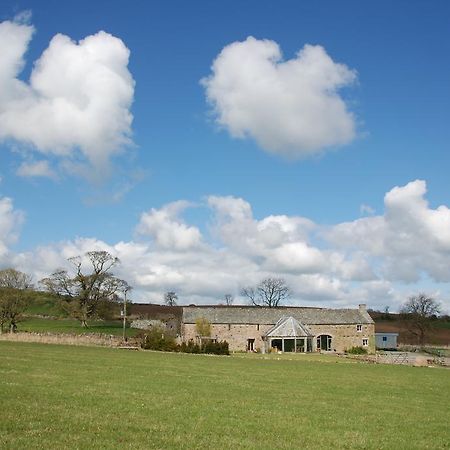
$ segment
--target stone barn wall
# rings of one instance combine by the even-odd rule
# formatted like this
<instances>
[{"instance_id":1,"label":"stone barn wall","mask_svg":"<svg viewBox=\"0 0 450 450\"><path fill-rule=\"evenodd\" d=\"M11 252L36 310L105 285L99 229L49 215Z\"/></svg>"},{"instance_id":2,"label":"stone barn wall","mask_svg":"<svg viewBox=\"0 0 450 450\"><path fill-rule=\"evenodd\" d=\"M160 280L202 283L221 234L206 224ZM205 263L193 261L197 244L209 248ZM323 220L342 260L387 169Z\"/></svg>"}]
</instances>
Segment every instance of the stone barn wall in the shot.
<instances>
[{"instance_id":1,"label":"stone barn wall","mask_svg":"<svg viewBox=\"0 0 450 450\"><path fill-rule=\"evenodd\" d=\"M270 324L263 325L246 324L211 324L211 337L221 341L226 340L229 344L230 351L247 351L247 339L255 339L254 348L261 350L263 346L262 336L274 325ZM195 341L197 337L196 326L195 324L183 324L183 340L188 341L191 339Z\"/></svg>"},{"instance_id":2,"label":"stone barn wall","mask_svg":"<svg viewBox=\"0 0 450 450\"><path fill-rule=\"evenodd\" d=\"M371 353L375 352L374 329L374 324L362 324L362 331L357 331L357 324L334 325L308 325L308 327L314 335L313 342L313 351L316 351L316 336L323 334L332 336L332 350L341 353L350 348L356 346L363 346L363 339L368 339L368 345L367 350ZM247 351L247 339L255 339L254 348L260 350L264 347L262 337L269 329L273 327L273 324L262 324L258 325L250 324L211 324L211 337L221 341L226 340L229 344L230 351ZM196 325L187 323L182 325L182 340L187 341L197 339Z\"/></svg>"},{"instance_id":3,"label":"stone barn wall","mask_svg":"<svg viewBox=\"0 0 450 450\"><path fill-rule=\"evenodd\" d=\"M342 353L352 347L363 346L363 339L368 339L368 346L366 347L369 353L374 353L375 349L375 342L374 333L375 331L374 324L361 324L361 331L357 331L357 324L339 324L337 325L308 325L308 327L314 335L313 344L313 348L316 349L316 337L319 335L330 335L332 338L332 350L337 352Z\"/></svg>"}]
</instances>

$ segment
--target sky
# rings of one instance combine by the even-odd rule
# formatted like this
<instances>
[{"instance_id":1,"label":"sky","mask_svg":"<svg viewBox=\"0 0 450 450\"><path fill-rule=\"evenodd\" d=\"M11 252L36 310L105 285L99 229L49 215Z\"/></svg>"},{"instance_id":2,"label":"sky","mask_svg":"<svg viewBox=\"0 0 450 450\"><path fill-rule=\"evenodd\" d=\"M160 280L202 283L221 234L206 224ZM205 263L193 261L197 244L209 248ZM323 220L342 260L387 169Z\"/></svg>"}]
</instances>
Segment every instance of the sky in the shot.
<instances>
[{"instance_id":1,"label":"sky","mask_svg":"<svg viewBox=\"0 0 450 450\"><path fill-rule=\"evenodd\" d=\"M334 307L354 307L363 302L370 308L397 311L409 296L424 292L440 301L443 312L450 312L450 184L449 180L450 104L450 6L447 1L343 1L234 1L224 2L192 1L4 1L0 7L0 268L12 267L32 274L36 282L60 268L71 268L66 259L94 250L106 250L121 260L114 272L133 286L133 301L161 303L165 291L176 291L180 303L212 304L222 302L226 293L242 304L241 289L268 277L283 278L292 290L290 305Z\"/></svg>"}]
</instances>

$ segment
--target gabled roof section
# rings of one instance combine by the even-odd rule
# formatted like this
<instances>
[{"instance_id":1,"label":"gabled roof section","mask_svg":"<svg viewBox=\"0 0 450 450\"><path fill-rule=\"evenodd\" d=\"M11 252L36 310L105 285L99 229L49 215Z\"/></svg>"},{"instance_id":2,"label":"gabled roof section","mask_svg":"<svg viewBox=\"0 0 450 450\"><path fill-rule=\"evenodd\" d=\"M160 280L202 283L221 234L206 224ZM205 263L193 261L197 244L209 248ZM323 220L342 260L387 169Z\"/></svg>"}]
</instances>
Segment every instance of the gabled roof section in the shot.
<instances>
[{"instance_id":1,"label":"gabled roof section","mask_svg":"<svg viewBox=\"0 0 450 450\"><path fill-rule=\"evenodd\" d=\"M280 307L274 308L250 306L237 306L184 306L182 319L183 323L190 323L194 324L196 320L201 317L207 320L212 324L258 324L275 325L282 317L293 317L302 324L310 325L327 324L373 324L374 322L366 311L358 309L334 309L303 307Z\"/></svg>"},{"instance_id":2,"label":"gabled roof section","mask_svg":"<svg viewBox=\"0 0 450 450\"><path fill-rule=\"evenodd\" d=\"M307 327L299 322L293 316L281 318L265 335L267 337L312 337L313 335Z\"/></svg>"}]
</instances>

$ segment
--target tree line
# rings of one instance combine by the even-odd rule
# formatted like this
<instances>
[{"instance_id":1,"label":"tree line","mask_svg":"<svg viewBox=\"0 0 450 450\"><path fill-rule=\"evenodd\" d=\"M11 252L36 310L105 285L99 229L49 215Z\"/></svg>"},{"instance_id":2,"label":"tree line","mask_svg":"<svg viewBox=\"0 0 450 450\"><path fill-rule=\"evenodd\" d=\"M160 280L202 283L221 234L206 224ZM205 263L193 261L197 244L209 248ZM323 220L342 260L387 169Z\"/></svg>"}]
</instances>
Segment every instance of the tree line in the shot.
<instances>
[{"instance_id":1,"label":"tree line","mask_svg":"<svg viewBox=\"0 0 450 450\"><path fill-rule=\"evenodd\" d=\"M128 283L113 274L113 269L119 263L119 259L106 251L90 251L81 256L69 258L70 269L60 269L38 282L40 289L53 295L60 300L60 304L70 317L77 319L82 327L88 327L88 320L95 318L108 318L118 307L123 295L131 289ZM0 332L8 331L15 332L18 324L31 301L34 287L31 276L15 269L9 268L0 271ZM410 297L401 307L400 314L411 333L417 337L419 343L423 344L433 324L431 319L441 313L440 304L432 297L422 293ZM253 306L275 308L282 306L289 300L292 291L283 278L268 277L256 285L242 288L240 293ZM169 291L164 294L164 303L169 306L177 306L178 296L174 291ZM223 303L228 306L233 305L234 297L230 294L224 294ZM387 308L385 314L389 313Z\"/></svg>"}]
</instances>

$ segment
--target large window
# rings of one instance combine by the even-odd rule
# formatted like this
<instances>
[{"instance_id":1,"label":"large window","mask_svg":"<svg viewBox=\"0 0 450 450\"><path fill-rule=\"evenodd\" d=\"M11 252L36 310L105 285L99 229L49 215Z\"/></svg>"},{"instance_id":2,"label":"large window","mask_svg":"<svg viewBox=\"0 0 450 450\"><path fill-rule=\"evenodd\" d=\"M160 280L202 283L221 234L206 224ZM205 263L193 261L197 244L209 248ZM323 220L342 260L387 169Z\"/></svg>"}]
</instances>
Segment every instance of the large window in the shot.
<instances>
[{"instance_id":1,"label":"large window","mask_svg":"<svg viewBox=\"0 0 450 450\"><path fill-rule=\"evenodd\" d=\"M318 350L327 351L331 351L332 349L332 337L329 335L319 335L317 338L317 348Z\"/></svg>"},{"instance_id":2,"label":"large window","mask_svg":"<svg viewBox=\"0 0 450 450\"><path fill-rule=\"evenodd\" d=\"M306 338L297 338L296 343L297 346L296 349L297 352L306 352L305 345Z\"/></svg>"},{"instance_id":3,"label":"large window","mask_svg":"<svg viewBox=\"0 0 450 450\"><path fill-rule=\"evenodd\" d=\"M275 348L279 351L290 352L299 352L297 353L312 352L312 338L308 337L298 337L294 338L290 337L288 338L274 338L270 339L270 344L271 348Z\"/></svg>"}]
</instances>

